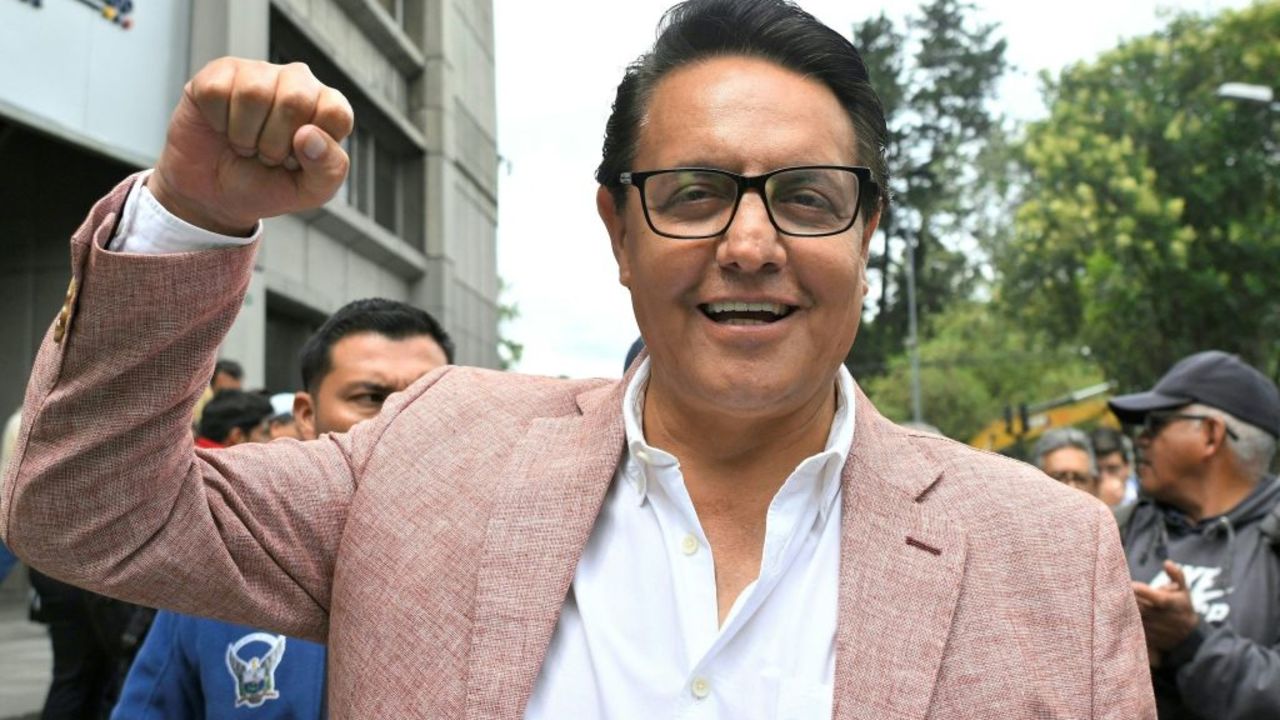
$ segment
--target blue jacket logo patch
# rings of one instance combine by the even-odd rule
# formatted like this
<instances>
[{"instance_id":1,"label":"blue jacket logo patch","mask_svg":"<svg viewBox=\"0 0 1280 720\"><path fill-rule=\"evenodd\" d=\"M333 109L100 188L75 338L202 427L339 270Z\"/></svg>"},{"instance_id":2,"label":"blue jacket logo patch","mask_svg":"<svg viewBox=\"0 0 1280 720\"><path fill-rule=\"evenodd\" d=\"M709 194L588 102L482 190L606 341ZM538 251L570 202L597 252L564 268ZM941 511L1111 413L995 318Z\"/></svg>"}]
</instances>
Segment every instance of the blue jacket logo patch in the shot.
<instances>
[{"instance_id":1,"label":"blue jacket logo patch","mask_svg":"<svg viewBox=\"0 0 1280 720\"><path fill-rule=\"evenodd\" d=\"M247 706L253 708L259 707L265 702L279 697L275 682L275 671L283 657L286 645L286 636L258 632L246 635L228 646L226 657L227 667L235 682L236 694L235 707ZM255 642L265 644L268 649L260 656L252 656L247 659L241 657L240 652L246 646Z\"/></svg>"}]
</instances>

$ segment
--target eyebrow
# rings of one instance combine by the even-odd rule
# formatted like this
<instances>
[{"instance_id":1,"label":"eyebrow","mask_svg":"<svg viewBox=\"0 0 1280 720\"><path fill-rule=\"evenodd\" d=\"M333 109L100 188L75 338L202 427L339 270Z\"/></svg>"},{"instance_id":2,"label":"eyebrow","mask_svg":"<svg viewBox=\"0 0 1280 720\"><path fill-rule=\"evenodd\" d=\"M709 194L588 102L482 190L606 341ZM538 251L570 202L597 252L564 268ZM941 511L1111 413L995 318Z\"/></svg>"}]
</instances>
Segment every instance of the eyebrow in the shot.
<instances>
[{"instance_id":1,"label":"eyebrow","mask_svg":"<svg viewBox=\"0 0 1280 720\"><path fill-rule=\"evenodd\" d=\"M345 392L349 392L353 391L362 390L373 392L380 392L390 394L397 391L396 389L388 385L380 383L363 381L359 381L346 386L343 388Z\"/></svg>"}]
</instances>

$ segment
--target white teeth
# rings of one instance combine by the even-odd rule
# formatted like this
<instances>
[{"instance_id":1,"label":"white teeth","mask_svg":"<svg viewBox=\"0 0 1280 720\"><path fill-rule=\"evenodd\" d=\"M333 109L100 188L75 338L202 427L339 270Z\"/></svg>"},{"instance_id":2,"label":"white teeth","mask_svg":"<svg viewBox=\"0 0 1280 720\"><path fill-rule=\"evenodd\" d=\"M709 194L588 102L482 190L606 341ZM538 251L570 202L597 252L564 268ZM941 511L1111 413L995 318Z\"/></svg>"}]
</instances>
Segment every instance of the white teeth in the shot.
<instances>
[{"instance_id":1,"label":"white teeth","mask_svg":"<svg viewBox=\"0 0 1280 720\"><path fill-rule=\"evenodd\" d=\"M744 325L742 326L751 325L762 325L767 324L765 320L738 318L724 320L722 324L729 325Z\"/></svg>"},{"instance_id":2,"label":"white teeth","mask_svg":"<svg viewBox=\"0 0 1280 720\"><path fill-rule=\"evenodd\" d=\"M779 316L786 314L787 306L778 303L758 302L718 302L708 304L707 308L710 313L739 312L767 312Z\"/></svg>"}]
</instances>

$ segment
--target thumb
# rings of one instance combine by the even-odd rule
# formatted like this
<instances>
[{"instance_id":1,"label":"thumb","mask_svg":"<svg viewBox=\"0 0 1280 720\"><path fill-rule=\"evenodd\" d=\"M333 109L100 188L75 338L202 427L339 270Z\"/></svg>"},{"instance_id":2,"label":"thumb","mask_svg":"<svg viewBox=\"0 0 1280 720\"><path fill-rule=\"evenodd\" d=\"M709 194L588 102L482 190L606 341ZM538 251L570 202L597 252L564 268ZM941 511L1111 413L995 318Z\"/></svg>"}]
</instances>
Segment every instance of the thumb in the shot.
<instances>
[{"instance_id":1,"label":"thumb","mask_svg":"<svg viewBox=\"0 0 1280 720\"><path fill-rule=\"evenodd\" d=\"M295 132L293 139L294 156L298 162L300 168L295 177L300 200L305 204L312 207L321 205L328 201L340 187L346 176L350 160L345 151L333 137L314 125L304 125Z\"/></svg>"}]
</instances>

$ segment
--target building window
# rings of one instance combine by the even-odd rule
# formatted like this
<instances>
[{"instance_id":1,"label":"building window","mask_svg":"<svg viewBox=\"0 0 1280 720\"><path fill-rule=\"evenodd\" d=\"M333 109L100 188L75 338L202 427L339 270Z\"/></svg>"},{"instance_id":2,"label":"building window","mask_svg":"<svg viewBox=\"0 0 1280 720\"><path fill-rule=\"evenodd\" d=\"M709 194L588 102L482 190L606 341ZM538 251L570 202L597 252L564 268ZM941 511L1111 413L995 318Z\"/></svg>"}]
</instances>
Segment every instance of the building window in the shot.
<instances>
[{"instance_id":1,"label":"building window","mask_svg":"<svg viewBox=\"0 0 1280 720\"><path fill-rule=\"evenodd\" d=\"M378 3L399 26L403 26L404 22L404 0L378 0Z\"/></svg>"},{"instance_id":2,"label":"building window","mask_svg":"<svg viewBox=\"0 0 1280 720\"><path fill-rule=\"evenodd\" d=\"M348 176L336 197L419 250L424 248L424 224L420 213L424 197L424 154L373 101L287 19L274 9L271 14L270 59L275 63L305 62L321 81L341 91L349 99L356 114L356 125L352 134L342 142L351 160ZM403 13L403 3L378 0L390 12Z\"/></svg>"}]
</instances>

